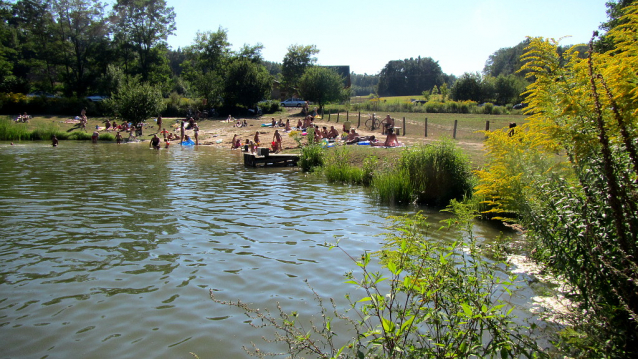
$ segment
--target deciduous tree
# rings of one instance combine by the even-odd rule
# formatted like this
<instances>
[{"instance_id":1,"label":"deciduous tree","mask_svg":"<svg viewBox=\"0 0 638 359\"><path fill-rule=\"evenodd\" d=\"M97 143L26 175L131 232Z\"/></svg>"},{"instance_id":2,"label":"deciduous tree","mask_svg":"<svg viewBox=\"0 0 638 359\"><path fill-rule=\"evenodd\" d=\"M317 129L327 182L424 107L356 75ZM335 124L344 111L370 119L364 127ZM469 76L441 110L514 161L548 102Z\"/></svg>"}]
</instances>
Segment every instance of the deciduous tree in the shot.
<instances>
[{"instance_id":1,"label":"deciduous tree","mask_svg":"<svg viewBox=\"0 0 638 359\"><path fill-rule=\"evenodd\" d=\"M116 32L123 42L122 46L130 46L136 53L141 76L143 81L148 81L153 70L153 65L158 63L158 59L165 58L166 42L168 36L173 34L176 29L175 20L175 15L173 7L168 7L165 0L118 0L114 6L112 14Z\"/></svg>"},{"instance_id":2,"label":"deciduous tree","mask_svg":"<svg viewBox=\"0 0 638 359\"><path fill-rule=\"evenodd\" d=\"M266 98L270 92L272 84L272 78L264 66L253 62L245 58L235 58L229 65L226 73L224 83L224 99L226 104L230 106L240 105L246 108L254 108L258 102Z\"/></svg>"},{"instance_id":3,"label":"deciduous tree","mask_svg":"<svg viewBox=\"0 0 638 359\"><path fill-rule=\"evenodd\" d=\"M307 68L317 62L317 58L313 56L319 53L319 51L315 45L298 45L297 44L289 46L288 51L283 60L282 67L282 74L283 84L285 88L290 89L296 88L301 77Z\"/></svg>"},{"instance_id":4,"label":"deciduous tree","mask_svg":"<svg viewBox=\"0 0 638 359\"><path fill-rule=\"evenodd\" d=\"M343 78L335 71L328 68L317 66L312 66L305 71L299 82L299 93L305 100L316 102L322 109L325 104L343 99Z\"/></svg>"},{"instance_id":5,"label":"deciduous tree","mask_svg":"<svg viewBox=\"0 0 638 359\"><path fill-rule=\"evenodd\" d=\"M110 99L105 100L105 105L110 108L114 115L126 121L135 124L145 121L150 118L159 115L164 108L164 104L161 90L156 86L151 85L146 82L141 82L136 78L131 78L120 86L117 92L113 93Z\"/></svg>"}]
</instances>

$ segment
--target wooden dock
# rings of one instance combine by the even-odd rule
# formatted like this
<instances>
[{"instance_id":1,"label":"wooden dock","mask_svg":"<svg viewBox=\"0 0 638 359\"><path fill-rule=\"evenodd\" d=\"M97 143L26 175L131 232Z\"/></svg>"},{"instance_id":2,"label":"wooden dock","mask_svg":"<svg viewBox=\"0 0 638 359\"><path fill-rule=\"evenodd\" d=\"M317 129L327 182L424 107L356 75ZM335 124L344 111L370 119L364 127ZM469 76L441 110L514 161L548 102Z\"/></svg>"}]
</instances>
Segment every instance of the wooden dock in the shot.
<instances>
[{"instance_id":1,"label":"wooden dock","mask_svg":"<svg viewBox=\"0 0 638 359\"><path fill-rule=\"evenodd\" d=\"M299 159L299 155L293 154L272 154L266 153L262 156L256 154L248 153L244 153L244 163L245 167L259 167L257 166L266 167L275 167L296 166Z\"/></svg>"}]
</instances>

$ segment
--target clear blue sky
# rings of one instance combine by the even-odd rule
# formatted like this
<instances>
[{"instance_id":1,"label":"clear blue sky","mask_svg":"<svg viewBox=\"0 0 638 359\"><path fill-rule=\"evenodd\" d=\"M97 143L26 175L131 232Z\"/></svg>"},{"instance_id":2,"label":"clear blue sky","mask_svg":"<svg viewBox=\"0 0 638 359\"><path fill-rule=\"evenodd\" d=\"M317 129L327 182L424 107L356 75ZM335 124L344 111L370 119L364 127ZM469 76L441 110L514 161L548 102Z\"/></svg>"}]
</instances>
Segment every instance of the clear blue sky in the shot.
<instances>
[{"instance_id":1,"label":"clear blue sky","mask_svg":"<svg viewBox=\"0 0 638 359\"><path fill-rule=\"evenodd\" d=\"M167 0L168 5L175 8L177 28L176 34L168 39L169 45L174 49L191 45L198 31L215 31L220 27L227 29L229 41L235 51L245 44L254 45L261 42L264 46L263 57L269 61L281 62L291 44L316 45L320 51L317 56L319 65L349 65L351 70L359 74L377 74L389 60L400 60L412 57L430 57L437 61L445 73L459 75L468 72L482 71L487 57L501 48L514 46L529 36L543 36L557 39L568 36L560 42L565 45L588 42L592 34L606 18L605 0L416 0L374 1L352 0L297 1L281 0Z\"/></svg>"}]
</instances>

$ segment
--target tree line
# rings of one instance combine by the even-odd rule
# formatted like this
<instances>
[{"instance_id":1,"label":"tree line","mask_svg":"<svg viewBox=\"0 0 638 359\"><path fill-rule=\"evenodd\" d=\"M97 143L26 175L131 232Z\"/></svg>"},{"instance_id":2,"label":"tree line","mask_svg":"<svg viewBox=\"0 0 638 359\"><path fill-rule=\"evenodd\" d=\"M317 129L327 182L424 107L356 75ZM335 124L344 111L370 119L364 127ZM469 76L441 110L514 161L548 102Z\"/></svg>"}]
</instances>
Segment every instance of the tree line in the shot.
<instances>
[{"instance_id":1,"label":"tree line","mask_svg":"<svg viewBox=\"0 0 638 359\"><path fill-rule=\"evenodd\" d=\"M366 95L388 96L413 95L446 89L451 99L508 104L522 102L521 94L529 82L519 70L522 65L520 57L529 39L511 48L500 49L490 56L482 73L466 73L459 78L443 73L438 62L428 56L389 61L379 73L374 75L351 74L352 87L348 92L336 91L336 77L320 69L307 76L305 86L300 82L306 70L316 64L318 49L313 45L291 45L281 63L265 61L262 56L263 45L259 42L253 45L245 44L237 52L231 49L227 30L220 27L215 31L198 32L190 46L171 50L166 41L176 30L174 9L163 0L118 0L109 4L96 0L0 0L0 93L27 93L38 91L80 98L89 94L109 95L116 92L125 81L152 84L165 98L173 93L184 97L201 99L205 106L230 106L253 107L261 100L270 98L273 81L277 81L285 93L312 96L306 99L320 102L341 100L350 95ZM324 81L324 86L311 89L308 84L313 81ZM334 83L325 84L327 77Z\"/></svg>"}]
</instances>

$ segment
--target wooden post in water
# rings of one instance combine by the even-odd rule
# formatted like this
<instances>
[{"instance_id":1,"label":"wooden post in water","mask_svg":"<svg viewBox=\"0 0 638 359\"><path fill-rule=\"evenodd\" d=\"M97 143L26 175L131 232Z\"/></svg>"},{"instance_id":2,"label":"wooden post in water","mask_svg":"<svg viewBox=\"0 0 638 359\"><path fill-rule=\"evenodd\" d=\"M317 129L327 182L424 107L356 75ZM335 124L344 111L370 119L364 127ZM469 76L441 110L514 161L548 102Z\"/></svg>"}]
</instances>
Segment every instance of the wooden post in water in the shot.
<instances>
[{"instance_id":1,"label":"wooden post in water","mask_svg":"<svg viewBox=\"0 0 638 359\"><path fill-rule=\"evenodd\" d=\"M428 119L426 116L425 121L425 137L428 137Z\"/></svg>"},{"instance_id":2,"label":"wooden post in water","mask_svg":"<svg viewBox=\"0 0 638 359\"><path fill-rule=\"evenodd\" d=\"M456 139L457 128L458 120L455 120L454 123L453 135L453 139Z\"/></svg>"},{"instance_id":3,"label":"wooden post in water","mask_svg":"<svg viewBox=\"0 0 638 359\"><path fill-rule=\"evenodd\" d=\"M407 135L406 134L406 120L404 116L403 118L403 136Z\"/></svg>"},{"instance_id":4,"label":"wooden post in water","mask_svg":"<svg viewBox=\"0 0 638 359\"><path fill-rule=\"evenodd\" d=\"M358 128L360 127L361 117L360 111L359 110L358 117L358 123L357 128Z\"/></svg>"}]
</instances>

